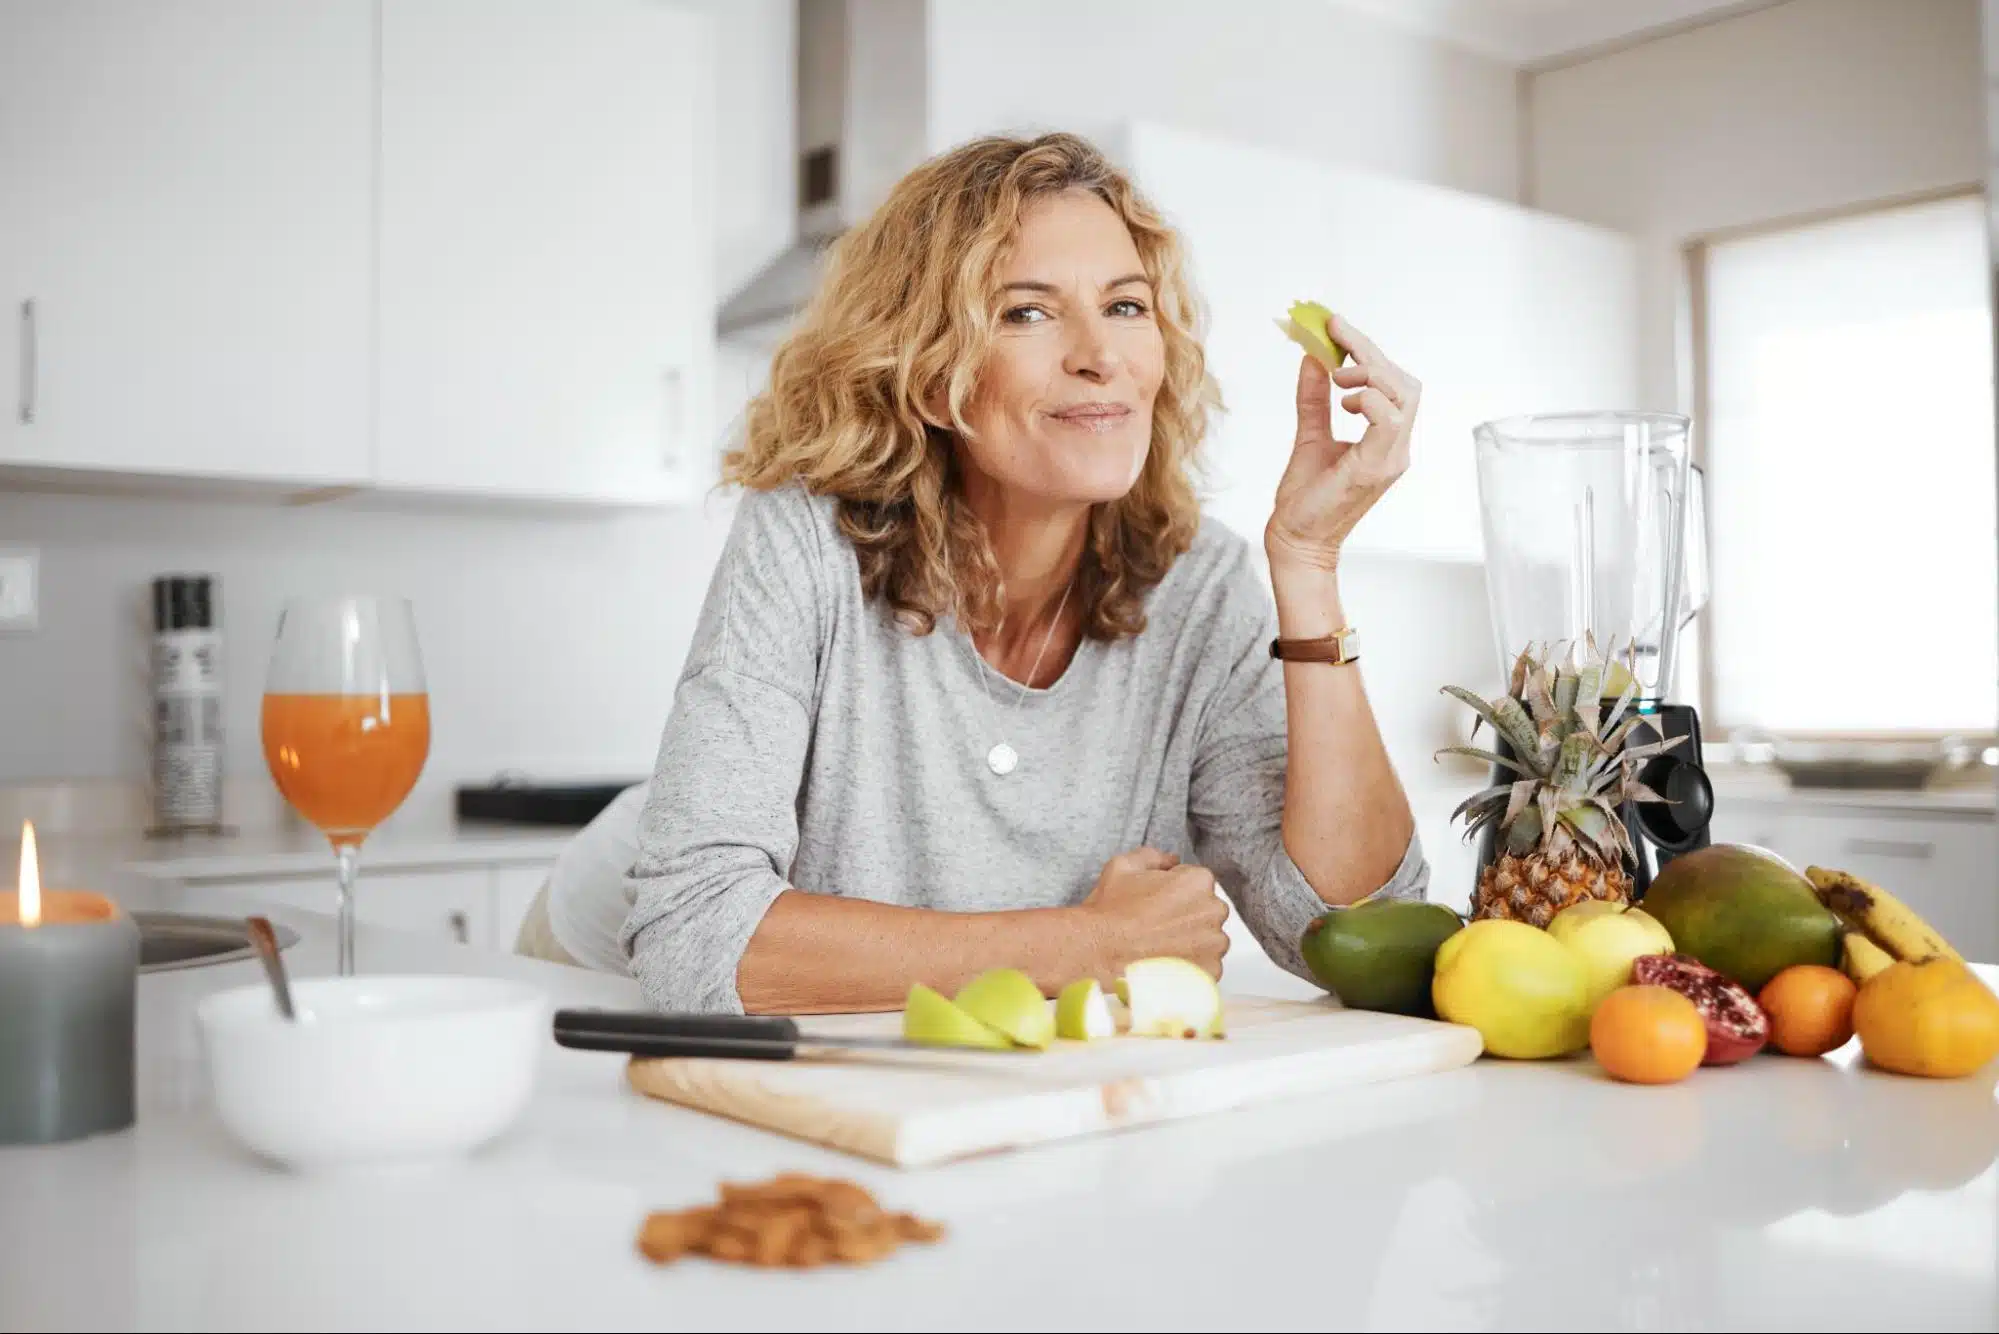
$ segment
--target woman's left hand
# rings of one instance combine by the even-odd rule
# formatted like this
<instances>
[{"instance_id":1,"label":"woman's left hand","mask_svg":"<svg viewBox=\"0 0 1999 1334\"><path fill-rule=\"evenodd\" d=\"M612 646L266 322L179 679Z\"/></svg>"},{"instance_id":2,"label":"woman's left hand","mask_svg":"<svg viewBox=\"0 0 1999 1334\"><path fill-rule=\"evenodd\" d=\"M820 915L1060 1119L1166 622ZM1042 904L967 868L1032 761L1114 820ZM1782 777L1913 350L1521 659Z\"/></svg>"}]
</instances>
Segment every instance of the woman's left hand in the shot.
<instances>
[{"instance_id":1,"label":"woman's left hand","mask_svg":"<svg viewBox=\"0 0 1999 1334\"><path fill-rule=\"evenodd\" d=\"M1336 568L1341 548L1357 522L1409 466L1410 436L1421 393L1420 382L1389 360L1366 335L1335 314L1329 329L1335 341L1349 351L1350 360L1330 374L1312 357L1303 357L1297 385L1297 426L1293 452L1280 484L1264 538L1271 565L1330 571ZM1331 386L1335 384L1347 391L1340 405L1366 419L1366 430L1358 441L1346 442L1334 438L1331 421Z\"/></svg>"}]
</instances>

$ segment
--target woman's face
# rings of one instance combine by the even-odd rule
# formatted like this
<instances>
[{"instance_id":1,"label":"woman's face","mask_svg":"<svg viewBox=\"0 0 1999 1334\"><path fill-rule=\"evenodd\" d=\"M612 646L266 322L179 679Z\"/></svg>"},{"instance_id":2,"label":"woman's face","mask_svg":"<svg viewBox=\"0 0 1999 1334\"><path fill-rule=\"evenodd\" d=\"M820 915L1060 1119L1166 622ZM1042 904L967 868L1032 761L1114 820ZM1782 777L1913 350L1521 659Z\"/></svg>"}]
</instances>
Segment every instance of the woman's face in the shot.
<instances>
[{"instance_id":1,"label":"woman's face","mask_svg":"<svg viewBox=\"0 0 1999 1334\"><path fill-rule=\"evenodd\" d=\"M1001 313L994 343L965 416L974 434L960 446L969 465L1016 500L1088 505L1122 497L1138 479L1151 442L1153 405L1163 374L1164 347L1154 310L1154 295L1129 232L1115 210L1091 192L1076 190L1039 199L1026 211L1015 247L999 272Z\"/></svg>"}]
</instances>

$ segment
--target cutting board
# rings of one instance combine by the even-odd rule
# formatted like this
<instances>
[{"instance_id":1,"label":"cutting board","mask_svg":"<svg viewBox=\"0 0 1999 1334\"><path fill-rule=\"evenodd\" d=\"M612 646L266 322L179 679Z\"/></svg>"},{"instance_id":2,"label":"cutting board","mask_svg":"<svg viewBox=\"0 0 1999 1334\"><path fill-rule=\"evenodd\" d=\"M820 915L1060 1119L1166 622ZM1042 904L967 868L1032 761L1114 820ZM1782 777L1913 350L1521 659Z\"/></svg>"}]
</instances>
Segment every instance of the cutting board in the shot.
<instances>
[{"instance_id":1,"label":"cutting board","mask_svg":"<svg viewBox=\"0 0 1999 1334\"><path fill-rule=\"evenodd\" d=\"M1198 1041L1121 1037L1088 1043L1059 1041L1045 1053L981 1053L934 1050L831 1054L780 1062L680 1058L631 1061L627 1079L641 1093L894 1165L914 1167L1137 1125L1182 1119L1259 1102L1458 1068L1480 1055L1482 1039L1471 1028L1393 1015L1339 1009L1334 1003L1235 997L1228 1000L1226 1040ZM821 1034L896 1036L899 1014L834 1016L809 1022Z\"/></svg>"}]
</instances>

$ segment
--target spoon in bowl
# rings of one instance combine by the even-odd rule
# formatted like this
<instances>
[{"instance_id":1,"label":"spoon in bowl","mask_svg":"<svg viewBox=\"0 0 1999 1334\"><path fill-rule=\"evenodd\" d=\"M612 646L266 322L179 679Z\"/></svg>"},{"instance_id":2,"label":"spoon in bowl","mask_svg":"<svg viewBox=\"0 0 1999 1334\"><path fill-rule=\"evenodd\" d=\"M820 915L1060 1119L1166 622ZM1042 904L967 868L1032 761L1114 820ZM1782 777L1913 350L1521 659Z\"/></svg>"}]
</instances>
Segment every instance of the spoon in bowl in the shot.
<instances>
[{"instance_id":1,"label":"spoon in bowl","mask_svg":"<svg viewBox=\"0 0 1999 1334\"><path fill-rule=\"evenodd\" d=\"M274 994L278 1010L288 1020L296 1022L300 1018L295 1008L284 963L281 957L274 929L266 916L254 915L247 918L246 924L248 935L263 965Z\"/></svg>"}]
</instances>

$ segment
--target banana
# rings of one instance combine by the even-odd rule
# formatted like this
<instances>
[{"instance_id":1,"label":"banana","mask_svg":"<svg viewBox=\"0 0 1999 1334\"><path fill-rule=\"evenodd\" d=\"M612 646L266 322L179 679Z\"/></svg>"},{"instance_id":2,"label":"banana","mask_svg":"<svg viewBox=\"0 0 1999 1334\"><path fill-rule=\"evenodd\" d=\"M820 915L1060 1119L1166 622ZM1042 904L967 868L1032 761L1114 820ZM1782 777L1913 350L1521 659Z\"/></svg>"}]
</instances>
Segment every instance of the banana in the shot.
<instances>
[{"instance_id":1,"label":"banana","mask_svg":"<svg viewBox=\"0 0 1999 1334\"><path fill-rule=\"evenodd\" d=\"M1873 976L1891 966L1896 960L1862 932L1855 930L1843 934L1842 963L1843 969L1856 984L1864 984Z\"/></svg>"},{"instance_id":2,"label":"banana","mask_svg":"<svg viewBox=\"0 0 1999 1334\"><path fill-rule=\"evenodd\" d=\"M1819 898L1850 930L1862 934L1897 960L1917 962L1940 957L1963 963L1962 957L1942 936L1907 905L1883 889L1844 872L1811 866L1805 872Z\"/></svg>"}]
</instances>

